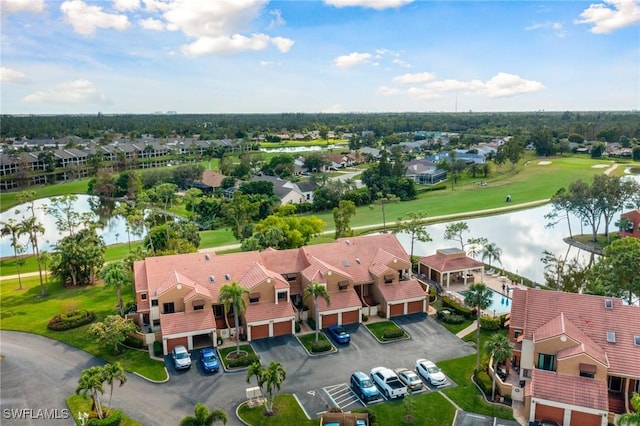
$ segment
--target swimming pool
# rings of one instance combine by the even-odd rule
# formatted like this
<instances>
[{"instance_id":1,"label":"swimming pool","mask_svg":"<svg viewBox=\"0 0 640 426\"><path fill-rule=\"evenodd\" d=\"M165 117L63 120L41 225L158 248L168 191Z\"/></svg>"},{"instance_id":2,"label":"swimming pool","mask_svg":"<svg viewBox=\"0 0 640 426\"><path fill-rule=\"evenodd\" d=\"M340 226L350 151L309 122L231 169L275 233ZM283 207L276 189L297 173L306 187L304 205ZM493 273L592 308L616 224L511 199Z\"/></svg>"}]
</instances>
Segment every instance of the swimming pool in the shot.
<instances>
[{"instance_id":1,"label":"swimming pool","mask_svg":"<svg viewBox=\"0 0 640 426\"><path fill-rule=\"evenodd\" d=\"M511 306L511 298L492 289L488 289L491 291L492 296L491 305L485 310L491 312L495 312L495 314L502 314L510 312ZM465 293L464 291L459 293L464 297Z\"/></svg>"}]
</instances>

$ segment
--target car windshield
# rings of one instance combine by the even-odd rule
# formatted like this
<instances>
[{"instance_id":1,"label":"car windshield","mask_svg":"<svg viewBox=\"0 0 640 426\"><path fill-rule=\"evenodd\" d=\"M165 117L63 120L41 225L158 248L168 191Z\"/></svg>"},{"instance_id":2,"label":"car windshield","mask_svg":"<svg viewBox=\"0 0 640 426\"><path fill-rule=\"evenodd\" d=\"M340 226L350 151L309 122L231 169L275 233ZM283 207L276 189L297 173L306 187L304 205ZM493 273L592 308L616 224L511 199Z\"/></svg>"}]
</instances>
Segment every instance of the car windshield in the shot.
<instances>
[{"instance_id":1,"label":"car windshield","mask_svg":"<svg viewBox=\"0 0 640 426\"><path fill-rule=\"evenodd\" d=\"M211 362L215 360L215 356L212 354L207 354L203 355L204 362Z\"/></svg>"},{"instance_id":2,"label":"car windshield","mask_svg":"<svg viewBox=\"0 0 640 426\"><path fill-rule=\"evenodd\" d=\"M433 374L441 372L439 371L441 370L437 367L432 367L428 368L429 373Z\"/></svg>"},{"instance_id":3,"label":"car windshield","mask_svg":"<svg viewBox=\"0 0 640 426\"><path fill-rule=\"evenodd\" d=\"M367 379L362 381L362 387L366 388L374 386L371 380Z\"/></svg>"},{"instance_id":4,"label":"car windshield","mask_svg":"<svg viewBox=\"0 0 640 426\"><path fill-rule=\"evenodd\" d=\"M188 358L188 353L184 352L178 352L180 353L176 353L176 358L179 359L184 359Z\"/></svg>"},{"instance_id":5,"label":"car windshield","mask_svg":"<svg viewBox=\"0 0 640 426\"><path fill-rule=\"evenodd\" d=\"M339 335L343 335L347 334L345 329L341 328L336 328L335 331L335 333Z\"/></svg>"}]
</instances>

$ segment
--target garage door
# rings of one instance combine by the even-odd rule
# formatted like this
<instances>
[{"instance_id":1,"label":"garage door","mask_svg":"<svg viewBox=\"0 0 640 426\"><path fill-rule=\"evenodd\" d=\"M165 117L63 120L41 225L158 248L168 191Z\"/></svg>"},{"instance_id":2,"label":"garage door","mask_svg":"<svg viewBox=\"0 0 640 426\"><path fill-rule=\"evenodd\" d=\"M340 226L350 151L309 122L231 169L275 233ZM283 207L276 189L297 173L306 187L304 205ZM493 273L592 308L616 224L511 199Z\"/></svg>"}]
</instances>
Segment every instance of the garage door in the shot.
<instances>
[{"instance_id":1,"label":"garage door","mask_svg":"<svg viewBox=\"0 0 640 426\"><path fill-rule=\"evenodd\" d=\"M542 420L542 419L555 421L559 424L563 424L564 418L564 410L563 408L547 406L543 404L536 404L536 408L535 417L536 420Z\"/></svg>"},{"instance_id":2,"label":"garage door","mask_svg":"<svg viewBox=\"0 0 640 426\"><path fill-rule=\"evenodd\" d=\"M292 334L292 327L291 325L292 323L289 319L288 321L278 322L273 324L273 335L276 336Z\"/></svg>"},{"instance_id":3,"label":"garage door","mask_svg":"<svg viewBox=\"0 0 640 426\"><path fill-rule=\"evenodd\" d=\"M358 308L357 310L345 312L342 313L342 324L347 324L358 323L359 321L359 317L360 311Z\"/></svg>"},{"instance_id":4,"label":"garage door","mask_svg":"<svg viewBox=\"0 0 640 426\"><path fill-rule=\"evenodd\" d=\"M172 353L171 352L175 346L182 345L188 348L188 338L186 337L179 337L181 338L168 339L167 342L167 349L168 353Z\"/></svg>"},{"instance_id":5,"label":"garage door","mask_svg":"<svg viewBox=\"0 0 640 426\"><path fill-rule=\"evenodd\" d=\"M263 325L251 326L251 340L255 340L269 337L269 327L268 323Z\"/></svg>"},{"instance_id":6,"label":"garage door","mask_svg":"<svg viewBox=\"0 0 640 426\"><path fill-rule=\"evenodd\" d=\"M322 328L324 328L329 327L329 326L338 324L338 314L336 313L337 314L323 315L322 318Z\"/></svg>"},{"instance_id":7,"label":"garage door","mask_svg":"<svg viewBox=\"0 0 640 426\"><path fill-rule=\"evenodd\" d=\"M602 423L601 417L597 415L581 412L575 411L571 411L571 421L570 426L600 426Z\"/></svg>"},{"instance_id":8,"label":"garage door","mask_svg":"<svg viewBox=\"0 0 640 426\"><path fill-rule=\"evenodd\" d=\"M400 303L398 304L390 305L390 317L402 315L404 314L404 303Z\"/></svg>"},{"instance_id":9,"label":"garage door","mask_svg":"<svg viewBox=\"0 0 640 426\"><path fill-rule=\"evenodd\" d=\"M412 302L408 302L408 313L416 313L423 312L423 301L414 301Z\"/></svg>"}]
</instances>

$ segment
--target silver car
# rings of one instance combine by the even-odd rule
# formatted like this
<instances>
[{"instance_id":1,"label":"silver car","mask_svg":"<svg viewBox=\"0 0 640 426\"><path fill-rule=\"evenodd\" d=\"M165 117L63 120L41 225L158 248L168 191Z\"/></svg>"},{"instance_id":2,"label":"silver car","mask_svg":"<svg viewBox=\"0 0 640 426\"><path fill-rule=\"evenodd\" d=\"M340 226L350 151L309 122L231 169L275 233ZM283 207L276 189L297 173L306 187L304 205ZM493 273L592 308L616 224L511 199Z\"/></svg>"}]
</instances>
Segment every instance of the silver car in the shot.
<instances>
[{"instance_id":1,"label":"silver car","mask_svg":"<svg viewBox=\"0 0 640 426\"><path fill-rule=\"evenodd\" d=\"M172 356L174 363L175 368L178 370L185 369L189 369L191 366L191 358L189 353L187 349L181 345L177 345L179 346L174 347L172 351Z\"/></svg>"}]
</instances>

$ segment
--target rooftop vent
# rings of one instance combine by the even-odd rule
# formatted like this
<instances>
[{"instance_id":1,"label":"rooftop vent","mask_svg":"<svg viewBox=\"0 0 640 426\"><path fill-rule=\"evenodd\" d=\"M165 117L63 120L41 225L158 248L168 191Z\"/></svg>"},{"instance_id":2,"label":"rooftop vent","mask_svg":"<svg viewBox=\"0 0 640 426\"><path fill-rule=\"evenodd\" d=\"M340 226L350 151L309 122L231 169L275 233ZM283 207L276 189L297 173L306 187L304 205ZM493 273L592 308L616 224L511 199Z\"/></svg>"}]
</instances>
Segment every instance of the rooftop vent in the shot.
<instances>
[{"instance_id":1,"label":"rooftop vent","mask_svg":"<svg viewBox=\"0 0 640 426\"><path fill-rule=\"evenodd\" d=\"M205 254L204 256L206 261L210 260L210 258L209 254Z\"/></svg>"},{"instance_id":2,"label":"rooftop vent","mask_svg":"<svg viewBox=\"0 0 640 426\"><path fill-rule=\"evenodd\" d=\"M347 259L343 259L342 262L343 266L347 267L351 266L349 264L349 262Z\"/></svg>"},{"instance_id":3,"label":"rooftop vent","mask_svg":"<svg viewBox=\"0 0 640 426\"><path fill-rule=\"evenodd\" d=\"M346 239L348 240L345 240L346 245L351 245L351 244L350 240Z\"/></svg>"},{"instance_id":4,"label":"rooftop vent","mask_svg":"<svg viewBox=\"0 0 640 426\"><path fill-rule=\"evenodd\" d=\"M211 282L215 282L215 277L216 276L212 275L210 276L209 277L209 281Z\"/></svg>"},{"instance_id":5,"label":"rooftop vent","mask_svg":"<svg viewBox=\"0 0 640 426\"><path fill-rule=\"evenodd\" d=\"M604 301L606 310L607 309L613 309L613 300L611 299L605 299Z\"/></svg>"},{"instance_id":6,"label":"rooftop vent","mask_svg":"<svg viewBox=\"0 0 640 426\"><path fill-rule=\"evenodd\" d=\"M613 331L607 331L606 336L608 344L609 343L615 343L616 341L615 332Z\"/></svg>"},{"instance_id":7,"label":"rooftop vent","mask_svg":"<svg viewBox=\"0 0 640 426\"><path fill-rule=\"evenodd\" d=\"M229 274L225 274L225 279L226 281L230 281L230 276Z\"/></svg>"},{"instance_id":8,"label":"rooftop vent","mask_svg":"<svg viewBox=\"0 0 640 426\"><path fill-rule=\"evenodd\" d=\"M362 263L360 259L361 258L356 258L355 260L357 264L361 264Z\"/></svg>"}]
</instances>

